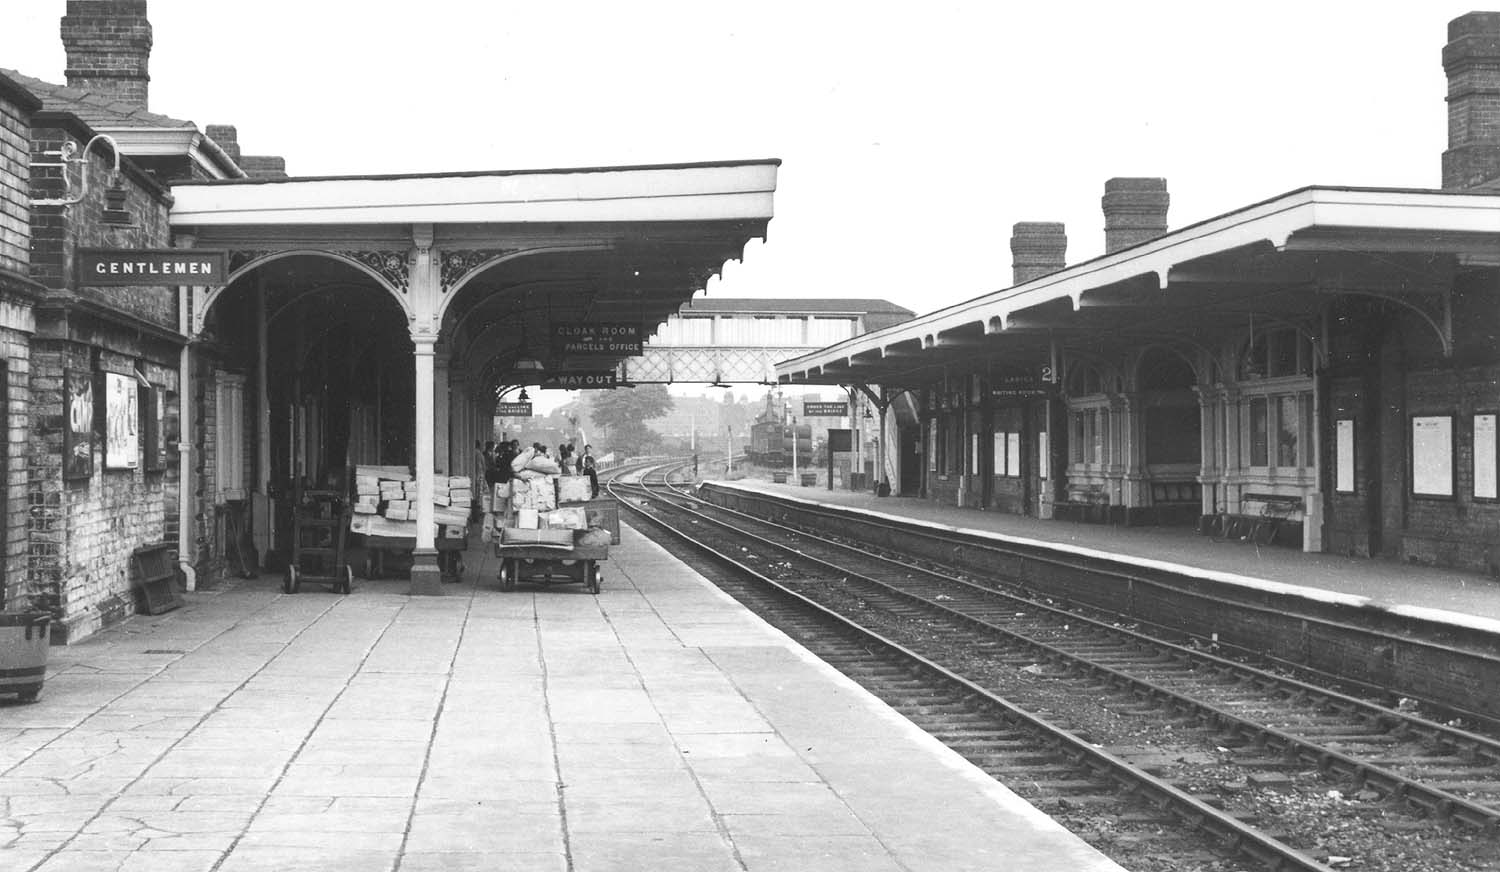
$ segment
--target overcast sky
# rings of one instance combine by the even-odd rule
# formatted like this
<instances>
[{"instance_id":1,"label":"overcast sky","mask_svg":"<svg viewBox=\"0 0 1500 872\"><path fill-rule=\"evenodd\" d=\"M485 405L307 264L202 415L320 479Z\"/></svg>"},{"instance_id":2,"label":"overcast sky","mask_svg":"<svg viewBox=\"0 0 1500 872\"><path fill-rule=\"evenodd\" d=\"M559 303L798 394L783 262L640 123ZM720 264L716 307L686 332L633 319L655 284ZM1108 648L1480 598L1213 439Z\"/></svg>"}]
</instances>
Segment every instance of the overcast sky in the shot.
<instances>
[{"instance_id":1,"label":"overcast sky","mask_svg":"<svg viewBox=\"0 0 1500 872\"><path fill-rule=\"evenodd\" d=\"M1441 56L1448 21L1475 7L1467 2L1088 3L918 2L543 2L258 0L248 5L152 0L151 110L205 124L236 124L245 154L281 154L294 175L540 168L778 157L784 161L767 243L754 243L707 291L714 297L877 297L923 313L1010 285L1010 228L1020 220L1065 221L1071 264L1103 253L1100 199L1105 179L1119 174L1166 177L1174 229L1308 184L1437 187L1447 138ZM61 83L65 58L57 34L64 1L7 3L0 17L0 66Z\"/></svg>"}]
</instances>

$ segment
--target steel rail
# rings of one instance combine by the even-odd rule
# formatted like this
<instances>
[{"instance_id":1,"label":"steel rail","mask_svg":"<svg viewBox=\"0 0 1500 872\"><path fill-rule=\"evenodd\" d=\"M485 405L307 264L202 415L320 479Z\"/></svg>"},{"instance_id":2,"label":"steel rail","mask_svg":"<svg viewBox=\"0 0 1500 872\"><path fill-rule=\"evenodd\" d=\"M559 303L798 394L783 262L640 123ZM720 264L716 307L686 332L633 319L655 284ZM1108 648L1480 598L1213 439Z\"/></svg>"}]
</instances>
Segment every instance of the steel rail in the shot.
<instances>
[{"instance_id":1,"label":"steel rail","mask_svg":"<svg viewBox=\"0 0 1500 872\"><path fill-rule=\"evenodd\" d=\"M673 535L682 542L740 573L829 624L885 651L977 699L1010 724L1019 725L1042 737L1073 763L1115 783L1123 793L1140 796L1157 809L1169 812L1191 827L1207 833L1227 848L1254 858L1272 870L1305 870L1309 872L1328 872L1329 868L1305 853L1239 821L1165 781L1136 768L1127 761L1034 714L895 641L862 626L656 518L641 507L622 501L629 511ZM660 499L646 488L642 488L652 499Z\"/></svg>"}]
</instances>

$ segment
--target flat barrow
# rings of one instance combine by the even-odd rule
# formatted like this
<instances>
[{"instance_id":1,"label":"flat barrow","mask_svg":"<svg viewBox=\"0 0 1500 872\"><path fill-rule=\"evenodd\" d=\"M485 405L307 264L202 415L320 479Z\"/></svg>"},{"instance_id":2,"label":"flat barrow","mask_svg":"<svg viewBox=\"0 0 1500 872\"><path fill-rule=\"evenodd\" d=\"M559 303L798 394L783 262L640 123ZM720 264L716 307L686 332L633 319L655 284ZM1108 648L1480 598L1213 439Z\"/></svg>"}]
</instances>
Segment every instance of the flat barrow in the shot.
<instances>
[{"instance_id":1,"label":"flat barrow","mask_svg":"<svg viewBox=\"0 0 1500 872\"><path fill-rule=\"evenodd\" d=\"M592 594L599 594L603 573L598 565L607 559L609 546L605 544L584 544L574 542L573 530L520 530L513 528L500 528L500 540L495 543L496 556L500 559L498 578L502 590L514 590L520 582L547 584L581 584Z\"/></svg>"}]
</instances>

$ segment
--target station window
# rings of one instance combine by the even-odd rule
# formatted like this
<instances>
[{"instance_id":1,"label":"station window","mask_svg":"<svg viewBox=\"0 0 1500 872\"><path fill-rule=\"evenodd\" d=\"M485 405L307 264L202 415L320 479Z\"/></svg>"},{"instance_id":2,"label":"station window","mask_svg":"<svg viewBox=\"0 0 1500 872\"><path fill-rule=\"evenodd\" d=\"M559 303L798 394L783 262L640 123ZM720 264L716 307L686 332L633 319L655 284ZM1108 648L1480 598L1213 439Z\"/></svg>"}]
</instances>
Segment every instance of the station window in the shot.
<instances>
[{"instance_id":1,"label":"station window","mask_svg":"<svg viewBox=\"0 0 1500 872\"><path fill-rule=\"evenodd\" d=\"M819 347L831 345L852 338L854 334L854 320L850 318L822 318L814 317L809 319L807 326L807 337L806 344Z\"/></svg>"},{"instance_id":2,"label":"station window","mask_svg":"<svg viewBox=\"0 0 1500 872\"><path fill-rule=\"evenodd\" d=\"M1072 424L1069 443L1071 463L1096 465L1106 463L1110 429L1110 411L1106 408L1090 408L1075 411L1072 416Z\"/></svg>"},{"instance_id":3,"label":"station window","mask_svg":"<svg viewBox=\"0 0 1500 872\"><path fill-rule=\"evenodd\" d=\"M1307 468L1315 465L1312 447L1313 408L1311 395L1306 392L1253 397L1249 400L1247 438L1249 467Z\"/></svg>"},{"instance_id":4,"label":"station window","mask_svg":"<svg viewBox=\"0 0 1500 872\"><path fill-rule=\"evenodd\" d=\"M992 475L996 477L1017 478L1022 475L1020 454L1022 410L1018 408L998 409L994 414L992 420L993 443L992 450Z\"/></svg>"}]
</instances>

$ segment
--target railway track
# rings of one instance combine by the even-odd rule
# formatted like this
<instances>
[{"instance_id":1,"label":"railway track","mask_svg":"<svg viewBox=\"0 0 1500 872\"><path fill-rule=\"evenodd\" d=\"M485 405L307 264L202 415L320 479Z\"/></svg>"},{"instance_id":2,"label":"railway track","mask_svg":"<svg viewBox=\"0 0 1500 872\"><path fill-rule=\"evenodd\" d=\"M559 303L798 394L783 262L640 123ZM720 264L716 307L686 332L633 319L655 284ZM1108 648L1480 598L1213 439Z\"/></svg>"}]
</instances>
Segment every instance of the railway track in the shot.
<instances>
[{"instance_id":1,"label":"railway track","mask_svg":"<svg viewBox=\"0 0 1500 872\"><path fill-rule=\"evenodd\" d=\"M1448 869L1500 869L1500 744L1486 736L1247 665L1112 621L1093 618L908 560L898 560L691 500L646 478L622 503L715 556L720 583L951 746L1132 869L1241 869L1244 862L1270 869L1420 868L1402 860L1401 846L1421 841L1426 852L1442 852ZM1338 833L1326 831L1330 812L1337 812ZM1384 850L1384 867L1371 864L1375 850Z\"/></svg>"}]
</instances>

